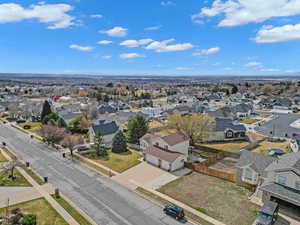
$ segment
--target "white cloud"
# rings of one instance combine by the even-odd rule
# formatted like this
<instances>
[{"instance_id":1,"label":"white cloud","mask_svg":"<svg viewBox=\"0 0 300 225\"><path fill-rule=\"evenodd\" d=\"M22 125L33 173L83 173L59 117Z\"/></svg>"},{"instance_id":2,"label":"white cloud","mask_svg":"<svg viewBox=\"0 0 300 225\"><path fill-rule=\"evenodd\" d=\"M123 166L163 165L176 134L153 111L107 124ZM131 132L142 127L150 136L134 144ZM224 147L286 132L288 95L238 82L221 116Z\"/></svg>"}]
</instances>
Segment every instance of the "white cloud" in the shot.
<instances>
[{"instance_id":1,"label":"white cloud","mask_svg":"<svg viewBox=\"0 0 300 225\"><path fill-rule=\"evenodd\" d=\"M300 24L297 24L293 25L286 25L278 27L269 26L265 26L260 29L254 39L257 43L272 43L289 41L300 40Z\"/></svg>"},{"instance_id":2,"label":"white cloud","mask_svg":"<svg viewBox=\"0 0 300 225\"><path fill-rule=\"evenodd\" d=\"M105 55L107 56L103 56L100 58L107 59L111 59L113 57L109 55Z\"/></svg>"},{"instance_id":3,"label":"white cloud","mask_svg":"<svg viewBox=\"0 0 300 225\"><path fill-rule=\"evenodd\" d=\"M139 58L144 57L146 56L136 53L122 53L124 54L120 54L120 58L124 59L128 59Z\"/></svg>"},{"instance_id":4,"label":"white cloud","mask_svg":"<svg viewBox=\"0 0 300 225\"><path fill-rule=\"evenodd\" d=\"M153 50L156 52L166 52L183 51L188 50L194 47L191 43L184 43L178 44L168 45L169 43L174 41L176 39L170 39L159 42L160 41L155 41L151 43L147 46L144 48L148 50Z\"/></svg>"},{"instance_id":5,"label":"white cloud","mask_svg":"<svg viewBox=\"0 0 300 225\"><path fill-rule=\"evenodd\" d=\"M148 27L144 28L144 30L148 31L157 30L158 30L162 27L160 26L150 26L152 27Z\"/></svg>"},{"instance_id":6,"label":"white cloud","mask_svg":"<svg viewBox=\"0 0 300 225\"><path fill-rule=\"evenodd\" d=\"M172 1L162 1L161 4L163 6L175 6L176 4Z\"/></svg>"},{"instance_id":7,"label":"white cloud","mask_svg":"<svg viewBox=\"0 0 300 225\"><path fill-rule=\"evenodd\" d=\"M151 39L141 39L139 40L126 40L120 43L121 46L125 46L131 48L137 47L149 44L150 43L154 41Z\"/></svg>"},{"instance_id":8,"label":"white cloud","mask_svg":"<svg viewBox=\"0 0 300 225\"><path fill-rule=\"evenodd\" d=\"M100 18L98 19L103 18L103 15L101 14L94 14L89 16L92 18L96 18L94 19Z\"/></svg>"},{"instance_id":9,"label":"white cloud","mask_svg":"<svg viewBox=\"0 0 300 225\"><path fill-rule=\"evenodd\" d=\"M214 48L204 49L199 52L196 52L191 55L196 56L210 55L218 53L221 49L220 47L212 47Z\"/></svg>"},{"instance_id":10,"label":"white cloud","mask_svg":"<svg viewBox=\"0 0 300 225\"><path fill-rule=\"evenodd\" d=\"M212 17L220 15L224 15L224 17L219 24L219 26L236 26L251 23L259 23L275 17L283 17L292 16L300 14L300 0L228 0L224 1L220 0L214 0L211 7L206 7L201 9L199 13L192 16L193 19L207 17Z\"/></svg>"},{"instance_id":11,"label":"white cloud","mask_svg":"<svg viewBox=\"0 0 300 225\"><path fill-rule=\"evenodd\" d=\"M73 44L69 46L69 48L74 49L81 51L91 51L95 48L94 47L88 46L82 46L75 44Z\"/></svg>"},{"instance_id":12,"label":"white cloud","mask_svg":"<svg viewBox=\"0 0 300 225\"><path fill-rule=\"evenodd\" d=\"M113 43L113 41L107 40L102 40L96 43L99 43L97 44L104 45L108 45Z\"/></svg>"},{"instance_id":13,"label":"white cloud","mask_svg":"<svg viewBox=\"0 0 300 225\"><path fill-rule=\"evenodd\" d=\"M191 70L194 68L188 67L176 67L176 70L182 71Z\"/></svg>"},{"instance_id":14,"label":"white cloud","mask_svg":"<svg viewBox=\"0 0 300 225\"><path fill-rule=\"evenodd\" d=\"M113 28L105 31L101 31L99 32L104 33L108 35L108 36L115 37L125 37L127 35L128 31L128 29L127 28L119 27L115 27Z\"/></svg>"},{"instance_id":15,"label":"white cloud","mask_svg":"<svg viewBox=\"0 0 300 225\"><path fill-rule=\"evenodd\" d=\"M199 19L195 19L192 21L196 24L200 24L200 25L204 24L204 21Z\"/></svg>"},{"instance_id":16,"label":"white cloud","mask_svg":"<svg viewBox=\"0 0 300 225\"><path fill-rule=\"evenodd\" d=\"M20 5L12 3L6 4L0 4L0 23L19 22L28 19L37 19L40 23L44 23L51 24L46 28L51 29L59 29L66 28L74 24L74 20L75 18L67 14L68 12L73 10L73 7L67 4L48 4L40 3L35 5L31 5L27 8L24 8Z\"/></svg>"},{"instance_id":17,"label":"white cloud","mask_svg":"<svg viewBox=\"0 0 300 225\"><path fill-rule=\"evenodd\" d=\"M278 69L268 68L264 68L260 70L263 72L278 72L281 70Z\"/></svg>"},{"instance_id":18,"label":"white cloud","mask_svg":"<svg viewBox=\"0 0 300 225\"><path fill-rule=\"evenodd\" d=\"M244 65L247 67L258 67L262 66L262 63L258 62L250 62Z\"/></svg>"}]
</instances>

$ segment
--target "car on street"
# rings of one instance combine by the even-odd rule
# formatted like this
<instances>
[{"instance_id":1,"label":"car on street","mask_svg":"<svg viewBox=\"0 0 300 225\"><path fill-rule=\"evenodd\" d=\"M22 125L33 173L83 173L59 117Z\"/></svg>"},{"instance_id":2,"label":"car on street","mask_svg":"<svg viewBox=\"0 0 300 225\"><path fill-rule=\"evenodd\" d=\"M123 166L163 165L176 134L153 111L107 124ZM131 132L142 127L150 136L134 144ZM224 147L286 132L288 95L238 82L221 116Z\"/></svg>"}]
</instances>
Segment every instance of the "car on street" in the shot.
<instances>
[{"instance_id":1,"label":"car on street","mask_svg":"<svg viewBox=\"0 0 300 225\"><path fill-rule=\"evenodd\" d=\"M184 211L183 209L175 205L167 205L163 210L165 213L166 214L173 217L177 220L185 219L184 218L185 216Z\"/></svg>"},{"instance_id":2,"label":"car on street","mask_svg":"<svg viewBox=\"0 0 300 225\"><path fill-rule=\"evenodd\" d=\"M89 150L89 147L84 145L80 146L77 148L77 151L82 152L80 151L85 151Z\"/></svg>"}]
</instances>

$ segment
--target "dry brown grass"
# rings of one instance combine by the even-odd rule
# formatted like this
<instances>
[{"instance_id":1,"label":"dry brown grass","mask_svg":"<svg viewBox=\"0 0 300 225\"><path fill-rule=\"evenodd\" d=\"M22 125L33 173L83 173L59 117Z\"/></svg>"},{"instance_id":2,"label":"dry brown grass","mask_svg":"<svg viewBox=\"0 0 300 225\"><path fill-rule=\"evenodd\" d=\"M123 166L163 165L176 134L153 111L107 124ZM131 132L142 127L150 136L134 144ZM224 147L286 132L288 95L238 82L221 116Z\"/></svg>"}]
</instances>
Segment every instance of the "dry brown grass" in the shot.
<instances>
[{"instance_id":1,"label":"dry brown grass","mask_svg":"<svg viewBox=\"0 0 300 225\"><path fill-rule=\"evenodd\" d=\"M286 152L290 152L289 146L289 142L285 141L286 142L270 142L266 140L260 143L259 146L252 150L254 152L255 152L259 153L263 155L267 155L268 154L268 150L273 149L281 149L285 151Z\"/></svg>"},{"instance_id":2,"label":"dry brown grass","mask_svg":"<svg viewBox=\"0 0 300 225\"><path fill-rule=\"evenodd\" d=\"M213 148L219 150L227 151L230 152L234 152L238 150L243 148L249 144L249 142L243 141L236 141L232 142L221 143L205 144L201 145L209 148Z\"/></svg>"},{"instance_id":3,"label":"dry brown grass","mask_svg":"<svg viewBox=\"0 0 300 225\"><path fill-rule=\"evenodd\" d=\"M166 185L159 189L159 191L192 207L214 218L223 222L228 225L248 225L252 224L256 218L259 207L247 200L247 197L250 193L246 190L239 187L235 184L221 179L196 173L183 177Z\"/></svg>"}]
</instances>

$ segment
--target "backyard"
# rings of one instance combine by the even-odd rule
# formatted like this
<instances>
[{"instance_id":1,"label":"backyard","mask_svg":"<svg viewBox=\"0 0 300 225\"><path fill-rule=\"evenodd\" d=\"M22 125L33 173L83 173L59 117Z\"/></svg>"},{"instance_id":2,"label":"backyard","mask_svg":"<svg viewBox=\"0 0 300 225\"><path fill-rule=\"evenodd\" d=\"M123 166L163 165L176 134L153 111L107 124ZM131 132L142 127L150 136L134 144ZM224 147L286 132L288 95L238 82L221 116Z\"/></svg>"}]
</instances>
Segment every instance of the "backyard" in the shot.
<instances>
[{"instance_id":1,"label":"backyard","mask_svg":"<svg viewBox=\"0 0 300 225\"><path fill-rule=\"evenodd\" d=\"M10 210L17 208L19 208L23 214L33 214L37 216L38 225L67 225L68 223L56 212L44 198L40 198L34 200L22 203L12 206L9 207ZM4 215L6 210L6 208L2 208L1 210L0 208L0 215Z\"/></svg>"},{"instance_id":2,"label":"backyard","mask_svg":"<svg viewBox=\"0 0 300 225\"><path fill-rule=\"evenodd\" d=\"M235 141L231 142L217 143L207 144L200 145L202 146L219 150L230 152L234 152L238 151L238 150L243 148L248 145L249 145L249 142L245 141Z\"/></svg>"},{"instance_id":3,"label":"backyard","mask_svg":"<svg viewBox=\"0 0 300 225\"><path fill-rule=\"evenodd\" d=\"M247 198L250 192L237 186L233 183L217 178L194 172L187 176L178 179L160 188L159 191L194 208L197 210L229 225L235 225L239 224L248 225L252 225L256 218L259 207L247 200Z\"/></svg>"},{"instance_id":4,"label":"backyard","mask_svg":"<svg viewBox=\"0 0 300 225\"><path fill-rule=\"evenodd\" d=\"M243 118L239 120L241 121L239 122L247 124L252 124L258 122L259 120L251 118Z\"/></svg>"},{"instance_id":5,"label":"backyard","mask_svg":"<svg viewBox=\"0 0 300 225\"><path fill-rule=\"evenodd\" d=\"M256 152L261 154L266 155L268 154L268 150L273 149L281 149L285 151L286 153L290 152L289 146L289 142L286 141L282 142L271 142L266 140L262 142L254 149L250 151Z\"/></svg>"},{"instance_id":6,"label":"backyard","mask_svg":"<svg viewBox=\"0 0 300 225\"><path fill-rule=\"evenodd\" d=\"M114 153L110 151L108 151L108 156L104 158L102 157L97 156L94 151L81 154L85 157L105 166L117 172L123 172L128 169L140 163L142 161L138 160L143 157L142 156L138 151L131 149L124 153Z\"/></svg>"}]
</instances>

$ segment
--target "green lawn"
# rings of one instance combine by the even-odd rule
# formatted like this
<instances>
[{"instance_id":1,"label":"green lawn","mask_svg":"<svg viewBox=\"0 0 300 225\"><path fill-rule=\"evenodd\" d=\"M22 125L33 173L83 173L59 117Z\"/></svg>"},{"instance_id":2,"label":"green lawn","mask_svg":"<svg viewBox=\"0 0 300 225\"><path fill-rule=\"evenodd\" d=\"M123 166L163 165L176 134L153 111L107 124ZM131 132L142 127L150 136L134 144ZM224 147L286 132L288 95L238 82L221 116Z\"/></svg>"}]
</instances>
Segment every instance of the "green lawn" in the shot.
<instances>
[{"instance_id":1,"label":"green lawn","mask_svg":"<svg viewBox=\"0 0 300 225\"><path fill-rule=\"evenodd\" d=\"M248 225L252 225L256 218L259 207L249 201L247 198L249 196L250 192L238 186L234 183L217 178L194 172L190 175L185 176L165 185L158 190L163 193L194 208L195 209L212 217L228 225L235 225L239 224Z\"/></svg>"},{"instance_id":2,"label":"green lawn","mask_svg":"<svg viewBox=\"0 0 300 225\"><path fill-rule=\"evenodd\" d=\"M51 206L44 198L40 198L34 200L22 203L12 206L10 206L9 210L17 208L19 208L23 214L33 214L37 216L37 225L68 225L68 224ZM0 208L0 215L4 214L6 209L2 208L1 210Z\"/></svg>"},{"instance_id":3,"label":"green lawn","mask_svg":"<svg viewBox=\"0 0 300 225\"><path fill-rule=\"evenodd\" d=\"M128 150L128 152L122 153L114 153L110 151L108 153L108 157L104 158L103 158L96 156L95 152L83 153L82 155L113 170L117 172L123 172L128 169L134 166L139 164L141 161L137 160L143 157L142 156L142 155L137 152L139 151L132 150Z\"/></svg>"},{"instance_id":4,"label":"green lawn","mask_svg":"<svg viewBox=\"0 0 300 225\"><path fill-rule=\"evenodd\" d=\"M243 118L239 120L241 121L239 122L247 124L252 124L258 122L259 120L251 118Z\"/></svg>"},{"instance_id":5,"label":"green lawn","mask_svg":"<svg viewBox=\"0 0 300 225\"><path fill-rule=\"evenodd\" d=\"M8 175L5 173L1 171L0 174L0 186L20 187L28 187L32 186L20 173L16 168L13 175L17 178L13 180L12 179L8 179Z\"/></svg>"},{"instance_id":6,"label":"green lawn","mask_svg":"<svg viewBox=\"0 0 300 225\"><path fill-rule=\"evenodd\" d=\"M18 125L24 129L24 126L28 125L32 127L29 129L27 129L27 131L35 133L38 133L40 130L42 126L42 123L40 122L25 122L27 123L22 123Z\"/></svg>"},{"instance_id":7,"label":"green lawn","mask_svg":"<svg viewBox=\"0 0 300 225\"><path fill-rule=\"evenodd\" d=\"M65 200L61 197L57 197L54 195L50 195L69 213L80 225L93 225L74 208Z\"/></svg>"}]
</instances>

